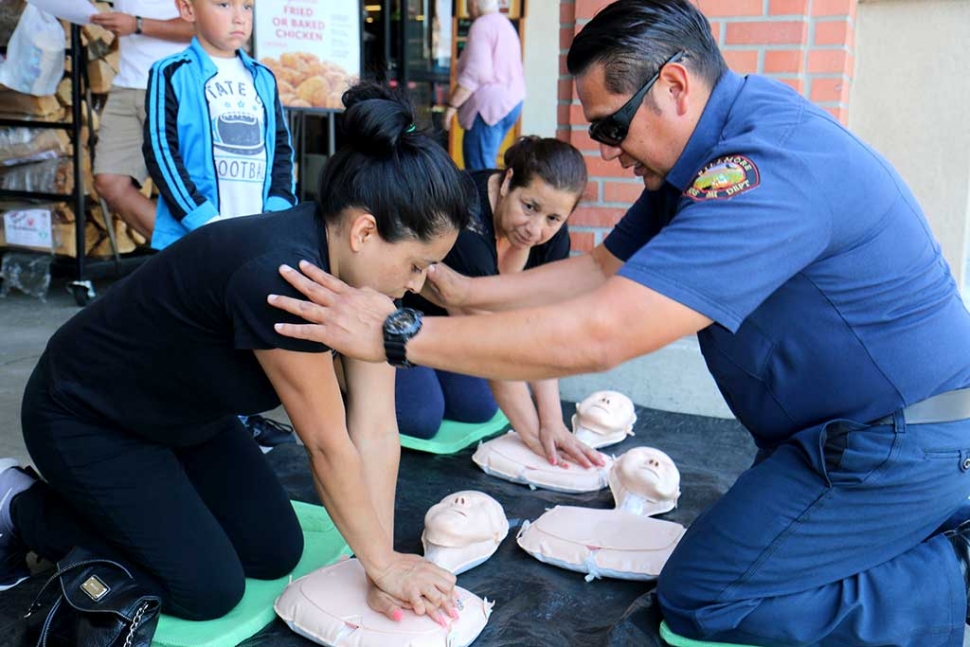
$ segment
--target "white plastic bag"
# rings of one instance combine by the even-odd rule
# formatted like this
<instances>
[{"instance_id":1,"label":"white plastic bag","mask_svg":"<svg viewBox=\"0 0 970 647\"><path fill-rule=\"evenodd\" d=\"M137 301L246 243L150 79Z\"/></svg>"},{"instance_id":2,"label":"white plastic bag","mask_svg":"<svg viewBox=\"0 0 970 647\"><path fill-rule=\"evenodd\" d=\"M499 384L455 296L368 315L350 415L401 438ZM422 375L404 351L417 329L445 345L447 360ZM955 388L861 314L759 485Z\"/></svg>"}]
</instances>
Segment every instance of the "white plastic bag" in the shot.
<instances>
[{"instance_id":1,"label":"white plastic bag","mask_svg":"<svg viewBox=\"0 0 970 647\"><path fill-rule=\"evenodd\" d=\"M55 93L57 86L64 74L65 42L64 30L56 17L28 3L9 41L6 60L0 66L0 83L18 92L40 96L51 95Z\"/></svg>"}]
</instances>

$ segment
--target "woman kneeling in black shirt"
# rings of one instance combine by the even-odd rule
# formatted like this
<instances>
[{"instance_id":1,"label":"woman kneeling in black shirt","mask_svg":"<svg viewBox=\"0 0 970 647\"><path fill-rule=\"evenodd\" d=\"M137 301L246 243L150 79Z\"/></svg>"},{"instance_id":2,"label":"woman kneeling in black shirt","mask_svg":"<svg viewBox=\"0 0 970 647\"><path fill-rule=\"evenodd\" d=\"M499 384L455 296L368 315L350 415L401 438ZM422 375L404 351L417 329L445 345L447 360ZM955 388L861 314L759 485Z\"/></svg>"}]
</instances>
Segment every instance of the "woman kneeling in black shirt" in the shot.
<instances>
[{"instance_id":1,"label":"woman kneeling in black shirt","mask_svg":"<svg viewBox=\"0 0 970 647\"><path fill-rule=\"evenodd\" d=\"M453 612L453 576L418 557L393 551L394 496L400 452L394 409L394 368L343 359L346 399L342 397L333 355L323 345L281 337L273 328L281 313L266 302L270 293L297 295L281 277L278 268L307 259L353 286L367 286L394 298L421 289L428 266L444 257L465 225L475 193L442 148L414 127L409 101L381 86L359 86L346 93L343 126L348 144L325 166L319 200L286 211L214 223L198 229L159 254L61 327L50 341L29 382L23 402L23 431L28 450L46 484L13 467L0 473L0 584L20 581L27 548L50 560L60 560L74 545L122 560L144 571L145 586L162 597L164 612L193 620L223 616L241 600L245 577L275 579L293 570L303 551L303 536L285 492L236 414L265 411L283 404L307 450L314 479L323 504L371 579L370 605L392 617L400 607L434 615Z\"/></svg>"}]
</instances>

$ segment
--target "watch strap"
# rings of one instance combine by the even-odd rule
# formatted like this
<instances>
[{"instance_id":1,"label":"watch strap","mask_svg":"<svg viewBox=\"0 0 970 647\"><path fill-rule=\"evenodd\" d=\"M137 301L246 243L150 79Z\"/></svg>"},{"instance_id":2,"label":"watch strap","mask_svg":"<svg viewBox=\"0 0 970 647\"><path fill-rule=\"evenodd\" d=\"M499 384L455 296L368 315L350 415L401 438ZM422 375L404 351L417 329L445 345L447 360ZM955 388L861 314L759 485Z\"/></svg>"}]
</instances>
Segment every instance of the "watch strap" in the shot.
<instances>
[{"instance_id":1,"label":"watch strap","mask_svg":"<svg viewBox=\"0 0 970 647\"><path fill-rule=\"evenodd\" d=\"M391 365L398 368L411 368L413 365L406 359L406 340L396 339L384 339L384 345L387 362Z\"/></svg>"},{"instance_id":2,"label":"watch strap","mask_svg":"<svg viewBox=\"0 0 970 647\"><path fill-rule=\"evenodd\" d=\"M422 312L406 307L397 310L386 318L383 328L383 335L386 360L390 365L401 368L409 368L413 366L407 359L406 352L406 343L422 329Z\"/></svg>"},{"instance_id":3,"label":"watch strap","mask_svg":"<svg viewBox=\"0 0 970 647\"><path fill-rule=\"evenodd\" d=\"M134 34L143 34L143 17L135 15L135 20L136 25Z\"/></svg>"}]
</instances>

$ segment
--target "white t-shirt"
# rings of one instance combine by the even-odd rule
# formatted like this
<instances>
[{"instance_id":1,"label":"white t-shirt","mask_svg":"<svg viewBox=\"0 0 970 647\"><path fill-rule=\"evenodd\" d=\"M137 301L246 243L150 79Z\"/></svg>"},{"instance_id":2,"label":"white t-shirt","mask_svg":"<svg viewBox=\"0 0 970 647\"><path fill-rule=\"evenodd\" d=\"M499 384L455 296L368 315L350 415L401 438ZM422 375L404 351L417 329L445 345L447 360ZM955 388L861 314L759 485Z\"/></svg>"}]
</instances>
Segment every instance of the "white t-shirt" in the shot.
<instances>
[{"instance_id":1,"label":"white t-shirt","mask_svg":"<svg viewBox=\"0 0 970 647\"><path fill-rule=\"evenodd\" d=\"M183 50L188 46L187 42L168 41L144 35L134 34L119 38L120 53L119 72L113 81L113 85L124 88L147 89L148 74L151 67L156 61ZM167 20L178 17L179 13L174 0L114 0L114 11L150 19Z\"/></svg>"},{"instance_id":2,"label":"white t-shirt","mask_svg":"<svg viewBox=\"0 0 970 647\"><path fill-rule=\"evenodd\" d=\"M253 84L253 77L237 56L230 58L211 57L219 72L206 83L205 92L208 104L219 195L219 216L223 218L257 214L263 211L262 199L264 178L267 171L267 156L264 138L264 108Z\"/></svg>"}]
</instances>

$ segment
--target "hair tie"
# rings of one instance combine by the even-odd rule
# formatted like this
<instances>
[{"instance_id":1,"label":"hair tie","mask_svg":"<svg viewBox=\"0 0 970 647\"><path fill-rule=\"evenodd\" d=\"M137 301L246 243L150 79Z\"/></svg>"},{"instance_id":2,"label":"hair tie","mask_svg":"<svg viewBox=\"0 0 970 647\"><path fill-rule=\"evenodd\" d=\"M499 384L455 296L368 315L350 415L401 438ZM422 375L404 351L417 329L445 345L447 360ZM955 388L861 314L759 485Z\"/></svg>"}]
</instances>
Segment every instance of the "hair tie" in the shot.
<instances>
[{"instance_id":1,"label":"hair tie","mask_svg":"<svg viewBox=\"0 0 970 647\"><path fill-rule=\"evenodd\" d=\"M412 123L406 128L405 132L408 133L414 132L416 129L415 125L416 124Z\"/></svg>"}]
</instances>

